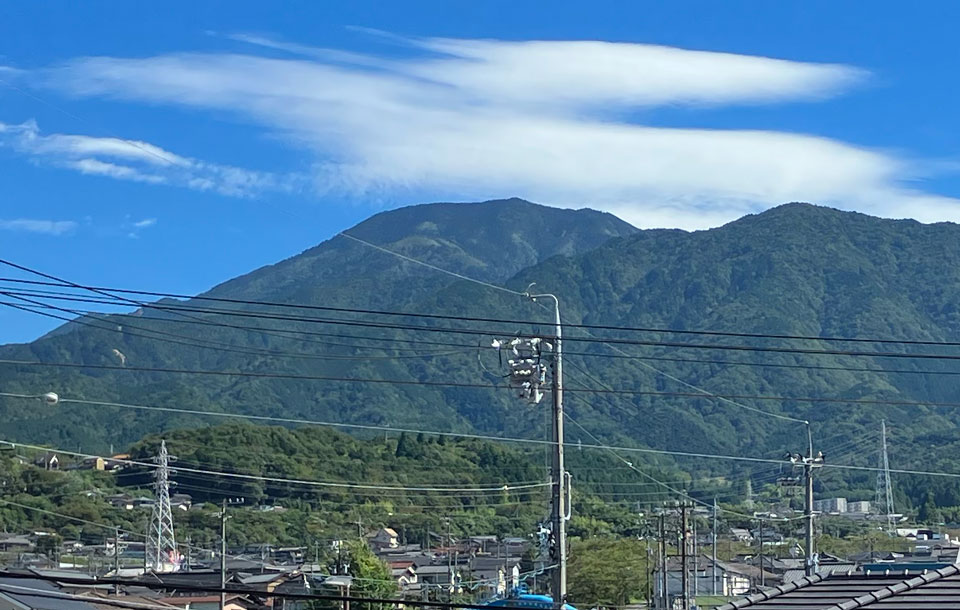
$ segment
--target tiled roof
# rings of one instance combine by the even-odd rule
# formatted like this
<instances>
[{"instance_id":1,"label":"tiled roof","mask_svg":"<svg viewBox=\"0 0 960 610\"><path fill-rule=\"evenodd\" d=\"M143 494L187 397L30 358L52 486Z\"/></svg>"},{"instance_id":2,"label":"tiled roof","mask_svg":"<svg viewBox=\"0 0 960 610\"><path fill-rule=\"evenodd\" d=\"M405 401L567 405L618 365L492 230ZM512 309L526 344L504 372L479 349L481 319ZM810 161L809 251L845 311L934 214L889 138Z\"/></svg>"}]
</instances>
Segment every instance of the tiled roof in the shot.
<instances>
[{"instance_id":1,"label":"tiled roof","mask_svg":"<svg viewBox=\"0 0 960 610\"><path fill-rule=\"evenodd\" d=\"M817 575L779 586L720 606L717 610L738 610L746 608L764 610L953 610L960 608L960 567L953 565L935 570L912 573L908 571L893 573L887 572Z\"/></svg>"},{"instance_id":2,"label":"tiled roof","mask_svg":"<svg viewBox=\"0 0 960 610\"><path fill-rule=\"evenodd\" d=\"M44 580L25 578L0 578L0 597L6 597L13 600L20 605L35 610L96 610L86 602L70 598L53 585Z\"/></svg>"}]
</instances>

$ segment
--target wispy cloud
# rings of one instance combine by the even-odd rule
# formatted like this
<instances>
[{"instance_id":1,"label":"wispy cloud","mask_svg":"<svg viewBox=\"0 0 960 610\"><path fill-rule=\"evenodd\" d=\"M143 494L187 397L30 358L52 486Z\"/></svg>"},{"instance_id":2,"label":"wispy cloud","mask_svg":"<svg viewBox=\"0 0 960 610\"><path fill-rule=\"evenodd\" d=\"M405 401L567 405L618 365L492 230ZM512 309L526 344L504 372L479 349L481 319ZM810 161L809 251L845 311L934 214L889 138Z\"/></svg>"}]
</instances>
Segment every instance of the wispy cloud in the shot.
<instances>
[{"instance_id":1,"label":"wispy cloud","mask_svg":"<svg viewBox=\"0 0 960 610\"><path fill-rule=\"evenodd\" d=\"M817 102L844 92L869 76L855 67L635 44L588 41L507 41L428 38L398 40L410 51L402 58L361 55L277 41L262 36L234 35L233 39L253 46L257 53L185 53L133 59L102 57L80 58L44 72L47 85L76 94L225 111L257 122L316 156L315 181L318 191L394 200L427 197L464 199L518 195L558 205L587 205L612 211L641 226L704 228L783 201L805 200L889 216L909 216L924 220L960 220L960 202L916 190L917 164L892 154L810 135L772 131L659 128L641 124L642 110L665 105L708 106ZM143 159L141 171L166 177L177 167ZM224 181L221 172L192 175L191 188L212 188L210 174Z\"/></svg>"},{"instance_id":2,"label":"wispy cloud","mask_svg":"<svg viewBox=\"0 0 960 610\"><path fill-rule=\"evenodd\" d=\"M269 190L275 191L292 189L296 180L269 173L206 162L178 155L144 141L70 134L42 134L36 122L31 120L20 124L0 123L0 146L10 148L39 162L74 170L84 174L155 184L167 184L205 191L213 191L226 195L243 197Z\"/></svg>"},{"instance_id":3,"label":"wispy cloud","mask_svg":"<svg viewBox=\"0 0 960 610\"><path fill-rule=\"evenodd\" d=\"M6 220L0 219L0 230L17 231L45 234L50 235L57 236L72 232L77 228L78 223L74 221L61 221L34 219L16 219Z\"/></svg>"},{"instance_id":4,"label":"wispy cloud","mask_svg":"<svg viewBox=\"0 0 960 610\"><path fill-rule=\"evenodd\" d=\"M146 218L132 223L133 227L139 229L146 228L154 226L157 222L157 218Z\"/></svg>"}]
</instances>

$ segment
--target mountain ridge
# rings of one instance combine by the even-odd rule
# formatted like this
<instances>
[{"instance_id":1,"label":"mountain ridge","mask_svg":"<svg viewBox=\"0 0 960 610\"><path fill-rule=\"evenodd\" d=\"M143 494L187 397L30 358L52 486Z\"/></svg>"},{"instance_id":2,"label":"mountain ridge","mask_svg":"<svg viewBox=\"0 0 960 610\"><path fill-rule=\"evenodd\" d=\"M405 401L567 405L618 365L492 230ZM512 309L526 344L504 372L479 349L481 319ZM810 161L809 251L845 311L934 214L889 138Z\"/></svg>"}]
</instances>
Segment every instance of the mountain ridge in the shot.
<instances>
[{"instance_id":1,"label":"mountain ridge","mask_svg":"<svg viewBox=\"0 0 960 610\"><path fill-rule=\"evenodd\" d=\"M486 264L488 279L520 291L531 282L560 296L564 321L636 327L960 341L960 226L881 219L802 203L787 204L707 231L637 230L606 215L548 208L516 200L475 204L435 204L403 210L404 224L387 212L356 235L372 243L471 277ZM925 455L910 443L928 431L960 437L960 413L927 406L871 407L843 404L842 398L878 398L916 402L945 401L960 396L960 385L954 376L918 373L922 370L952 373L949 363L845 357L841 355L735 354L661 346L623 346L623 350L664 373L627 358L612 359L610 350L597 343L576 343L579 330L571 330L568 350L586 354L570 357L569 385L675 392L685 388L667 375L719 394L801 396L839 399L837 404L809 404L794 400L765 401L748 406L812 421L825 450L863 436L887 418L896 455L908 464L951 468L952 457ZM42 374L2 370L3 386L37 392L41 384L100 399L113 398L163 405L188 405L203 410L241 410L252 414L413 427L429 421L432 428L534 437L542 433L542 416L536 410L519 408L506 392L473 388L276 382L257 379L197 379L128 371ZM110 349L120 349L132 363L218 370L263 371L379 379L477 381L500 385L495 358L478 367L479 350L432 356L405 342L418 337L407 330L350 330L351 335L379 338L343 348L263 335L255 330L231 333L199 327L195 339L225 341L251 348L366 357L358 360L325 361L236 356L212 349L185 349L90 328L26 346L0 348L0 355L56 361L113 363ZM237 298L508 319L542 319L547 329L550 317L511 295L438 273L339 237L280 263L221 284L206 294ZM796 439L797 431L780 421L709 398L570 394L570 415L605 441L625 445L779 457ZM111 416L64 411L63 416L17 414L9 401L0 404L0 422L15 424L18 437L99 444L112 435L126 439L163 427L206 424L204 417L117 413ZM155 324L158 329L177 325L113 315L117 325ZM742 339L744 346L785 345L787 340ZM729 467L696 461L685 467L718 471ZM843 485L868 485L866 476L844 478ZM304 332L318 327L292 323L289 328ZM846 458L870 466L864 453ZM246 323L274 330L265 320ZM881 351L881 345L867 344L861 349ZM393 231L375 236L378 226ZM515 215L495 214L497 206ZM545 231L560 222L564 230ZM661 360L677 358L708 363Z\"/></svg>"}]
</instances>

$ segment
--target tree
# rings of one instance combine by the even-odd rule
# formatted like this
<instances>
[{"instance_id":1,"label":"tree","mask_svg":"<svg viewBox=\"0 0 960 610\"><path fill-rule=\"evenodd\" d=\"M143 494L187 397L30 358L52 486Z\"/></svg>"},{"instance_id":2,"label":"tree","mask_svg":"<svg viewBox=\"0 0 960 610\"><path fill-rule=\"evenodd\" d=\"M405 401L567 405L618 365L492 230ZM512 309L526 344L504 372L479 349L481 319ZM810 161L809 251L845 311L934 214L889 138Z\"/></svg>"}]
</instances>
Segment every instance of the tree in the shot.
<instances>
[{"instance_id":1,"label":"tree","mask_svg":"<svg viewBox=\"0 0 960 610\"><path fill-rule=\"evenodd\" d=\"M580 607L621 607L644 597L648 586L648 569L647 546L645 542L633 539L594 539L575 542L571 550L568 566L568 586L571 602Z\"/></svg>"},{"instance_id":2,"label":"tree","mask_svg":"<svg viewBox=\"0 0 960 610\"><path fill-rule=\"evenodd\" d=\"M347 554L349 558L349 574L355 578L351 592L369 597L380 598L391 598L396 596L397 588L396 582L393 580L391 571L388 565L377 557L363 540L347 544ZM387 605L370 605L371 608L386 609Z\"/></svg>"}]
</instances>

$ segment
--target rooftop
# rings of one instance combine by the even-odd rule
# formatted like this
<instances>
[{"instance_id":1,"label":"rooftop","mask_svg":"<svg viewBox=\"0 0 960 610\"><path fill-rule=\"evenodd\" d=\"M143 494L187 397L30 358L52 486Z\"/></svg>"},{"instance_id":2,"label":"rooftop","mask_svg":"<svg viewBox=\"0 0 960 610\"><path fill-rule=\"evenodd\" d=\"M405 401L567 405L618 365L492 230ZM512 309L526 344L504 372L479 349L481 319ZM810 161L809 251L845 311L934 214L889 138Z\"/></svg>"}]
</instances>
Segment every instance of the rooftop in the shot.
<instances>
[{"instance_id":1,"label":"rooftop","mask_svg":"<svg viewBox=\"0 0 960 610\"><path fill-rule=\"evenodd\" d=\"M936 570L889 572L816 575L760 592L721 606L716 610L738 610L746 608L765 610L855 610L863 608L870 610L954 610L960 607L960 566L949 566Z\"/></svg>"}]
</instances>

